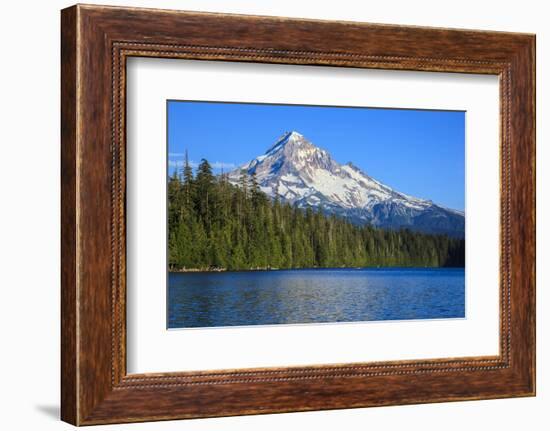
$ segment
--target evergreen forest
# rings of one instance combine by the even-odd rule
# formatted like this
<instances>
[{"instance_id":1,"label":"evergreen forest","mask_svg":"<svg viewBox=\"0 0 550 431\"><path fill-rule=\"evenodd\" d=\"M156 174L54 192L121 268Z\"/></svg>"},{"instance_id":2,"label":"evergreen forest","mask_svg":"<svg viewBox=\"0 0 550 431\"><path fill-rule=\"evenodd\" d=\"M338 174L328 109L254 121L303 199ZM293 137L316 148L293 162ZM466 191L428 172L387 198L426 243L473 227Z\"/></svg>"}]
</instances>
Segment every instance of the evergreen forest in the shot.
<instances>
[{"instance_id":1,"label":"evergreen forest","mask_svg":"<svg viewBox=\"0 0 550 431\"><path fill-rule=\"evenodd\" d=\"M464 267L465 244L464 239L413 232L407 229L397 230L380 229L369 225L359 226L339 217L323 213L321 209L298 208L277 199L271 199L261 191L255 175L241 174L238 185L231 184L225 174L215 176L209 162L203 159L195 172L187 160L182 170L176 170L168 179L168 250L170 271L243 270L267 269L363 267Z\"/></svg>"}]
</instances>

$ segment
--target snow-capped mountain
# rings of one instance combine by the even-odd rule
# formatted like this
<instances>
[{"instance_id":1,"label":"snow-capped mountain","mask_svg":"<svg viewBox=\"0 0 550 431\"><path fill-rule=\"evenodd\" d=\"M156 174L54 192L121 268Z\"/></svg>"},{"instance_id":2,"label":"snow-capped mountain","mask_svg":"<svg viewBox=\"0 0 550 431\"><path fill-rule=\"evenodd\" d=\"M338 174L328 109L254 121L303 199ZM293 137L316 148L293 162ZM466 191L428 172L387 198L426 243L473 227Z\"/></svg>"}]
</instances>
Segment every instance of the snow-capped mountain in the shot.
<instances>
[{"instance_id":1,"label":"snow-capped mountain","mask_svg":"<svg viewBox=\"0 0 550 431\"><path fill-rule=\"evenodd\" d=\"M317 147L295 130L284 134L267 152L229 173L228 177L230 182L237 184L244 170L250 175L255 174L261 190L271 197L277 196L282 200L301 207L322 207L326 213L332 213L349 219L355 223L369 223L375 226L390 228L406 227L414 230L432 233L445 233L455 236L464 237L464 213L436 205L431 201L410 196L392 189L369 176L351 163L341 165L334 160L327 151Z\"/></svg>"}]
</instances>

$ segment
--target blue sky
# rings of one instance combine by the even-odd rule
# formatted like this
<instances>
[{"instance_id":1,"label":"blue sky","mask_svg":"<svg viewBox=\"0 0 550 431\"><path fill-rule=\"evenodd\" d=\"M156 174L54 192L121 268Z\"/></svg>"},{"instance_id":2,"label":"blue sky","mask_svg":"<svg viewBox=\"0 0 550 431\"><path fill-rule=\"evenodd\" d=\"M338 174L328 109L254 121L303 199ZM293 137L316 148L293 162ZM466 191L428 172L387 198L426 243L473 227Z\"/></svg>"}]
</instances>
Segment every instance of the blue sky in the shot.
<instances>
[{"instance_id":1,"label":"blue sky","mask_svg":"<svg viewBox=\"0 0 550 431\"><path fill-rule=\"evenodd\" d=\"M264 153L286 131L297 130L315 145L328 151L336 161L342 164L351 161L369 175L399 191L418 197L432 200L436 203L455 209L464 210L465 194L465 111L440 111L364 108L356 108L204 102L168 101L168 143L169 171L182 164L186 149L194 166L204 157L210 162L218 173L223 169L228 171Z\"/></svg>"}]
</instances>

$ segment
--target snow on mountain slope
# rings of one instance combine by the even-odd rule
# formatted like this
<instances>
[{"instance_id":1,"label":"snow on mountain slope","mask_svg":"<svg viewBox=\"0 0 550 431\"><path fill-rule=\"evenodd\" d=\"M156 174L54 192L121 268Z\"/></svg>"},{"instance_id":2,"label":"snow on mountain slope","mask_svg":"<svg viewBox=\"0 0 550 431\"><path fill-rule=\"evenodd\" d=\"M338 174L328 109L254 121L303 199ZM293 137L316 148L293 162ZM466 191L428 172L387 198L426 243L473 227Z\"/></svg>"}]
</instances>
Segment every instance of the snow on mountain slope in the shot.
<instances>
[{"instance_id":1,"label":"snow on mountain slope","mask_svg":"<svg viewBox=\"0 0 550 431\"><path fill-rule=\"evenodd\" d=\"M277 196L281 199L299 207L322 207L325 212L348 218L355 223L361 224L368 223L379 227L396 228L406 227L415 230L432 233L445 233L455 236L464 236L464 216L462 212L441 207L428 200L417 198L398 192L367 175L351 163L341 165L334 160L327 151L317 147L296 131L284 133L267 152L229 173L228 177L230 182L238 184L243 171L250 175L255 174L262 191L272 197Z\"/></svg>"}]
</instances>

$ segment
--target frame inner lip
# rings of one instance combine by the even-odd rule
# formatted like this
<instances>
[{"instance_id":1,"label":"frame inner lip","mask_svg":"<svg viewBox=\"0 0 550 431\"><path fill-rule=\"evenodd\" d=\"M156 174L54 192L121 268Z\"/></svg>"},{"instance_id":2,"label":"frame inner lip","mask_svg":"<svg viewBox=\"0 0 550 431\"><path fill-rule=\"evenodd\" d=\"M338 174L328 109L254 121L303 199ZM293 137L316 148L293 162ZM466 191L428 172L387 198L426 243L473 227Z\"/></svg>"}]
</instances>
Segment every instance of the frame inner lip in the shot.
<instances>
[{"instance_id":1,"label":"frame inner lip","mask_svg":"<svg viewBox=\"0 0 550 431\"><path fill-rule=\"evenodd\" d=\"M245 57L255 58L253 53L257 53L258 57L264 59L268 53L273 51L262 49L258 50L259 52L252 48L246 48L215 46L204 46L169 44L161 44L149 42L133 42L115 41L113 44L114 49L118 54L119 59L117 63L124 66L118 68L118 79L113 80L119 83L118 88L121 99L125 100L124 88L120 88L120 83L127 80L125 79L126 72L126 57L131 56L162 57L163 54L169 54L170 58L179 59L195 59L194 55L219 50L226 52L237 57L242 57L242 52L251 53ZM183 377L175 372L163 372L154 374L163 374L159 376L149 376L145 373L135 374L123 374L121 384L139 379L145 379L148 381L151 379L159 380L163 379L176 380L201 379L212 376L209 372L199 371L183 372L191 375ZM473 359L466 357L462 359L458 359L461 364L474 363L479 365L476 367L468 367L469 371L506 368L510 367L509 356L509 346L504 348L504 353L494 359ZM318 375L316 371L309 371L309 368L318 369L325 367L325 365L316 365L300 367L287 367L290 368L303 368L303 371L298 371L297 374L303 373L307 374L312 373L311 378L324 378L333 376L336 377L340 375L340 370L345 369L355 371L364 369L368 370L373 368L373 364L367 363L362 363L349 366L344 365L336 371L333 365L328 364L326 367L330 367L333 371L321 371ZM243 371L249 377L263 375L267 373L285 374L287 368L273 367L273 371L259 371L249 368L245 368L238 370L214 372L219 379L215 378L211 380L211 384L220 383L226 383L229 378L243 375ZM458 61L459 64L485 64L495 66L499 72L493 73L501 76L505 76L509 80L509 76L504 75L510 67L510 63L492 60L478 61L462 59ZM348 61L357 64L357 54L335 53L321 53L314 51L311 52L303 51L298 52L294 51L276 50L280 53L286 52L298 55L297 59L306 61L310 58L310 54L314 55L336 55L340 57L348 55L354 59ZM393 60L400 59L408 61L411 57L379 56L365 56L371 59L375 58L374 62L377 63L386 60ZM501 317L500 340L501 346L506 346L506 341L510 341L510 336L505 336L502 326L503 309L501 306ZM429 63L431 61L438 63L448 61L456 67L456 61L451 59L431 58L423 58L423 60ZM120 130L121 124L125 124L125 110L123 110L124 117L119 119L115 114L114 119L114 130ZM381 371L378 373L368 373L369 376L396 375L404 373L399 371ZM443 360L434 372L440 372L448 364ZM391 363L399 361L384 361L388 364L380 367L391 369L396 367ZM510 294L503 295L504 287L505 283L501 283L501 297L504 296L510 300ZM505 200L503 195L501 195L501 219L503 219L502 208ZM431 370L420 368L414 373L426 373ZM504 141L501 135L501 157L504 155L503 151ZM136 45L149 48L144 50L135 50ZM508 122L510 121L508 109L506 111L508 114L506 123L506 127L509 127ZM506 224L501 220L501 232L504 230ZM507 104L511 102L507 98L503 99L501 93L501 99ZM280 60L280 56L268 57L274 60ZM113 112L117 111L113 98ZM447 367L448 371L455 371L454 367ZM413 364L411 368L422 366L422 365ZM162 48L174 50L164 51L158 50ZM122 143L126 149L125 136ZM116 141L113 141L113 148L117 145ZM510 326L506 325L509 333L511 330ZM370 68L364 65L359 68ZM497 363L490 367L489 363ZM225 61L239 61L237 60L222 60ZM440 360L435 358L434 363ZM425 362L425 360L417 360L420 362ZM505 360L501 363L503 356ZM120 79L124 75L124 80ZM381 366L374 365L377 368ZM504 94L509 97L508 93ZM505 196L510 199L509 195ZM323 65L325 63L317 63ZM276 63L280 61L273 61Z\"/></svg>"}]
</instances>

